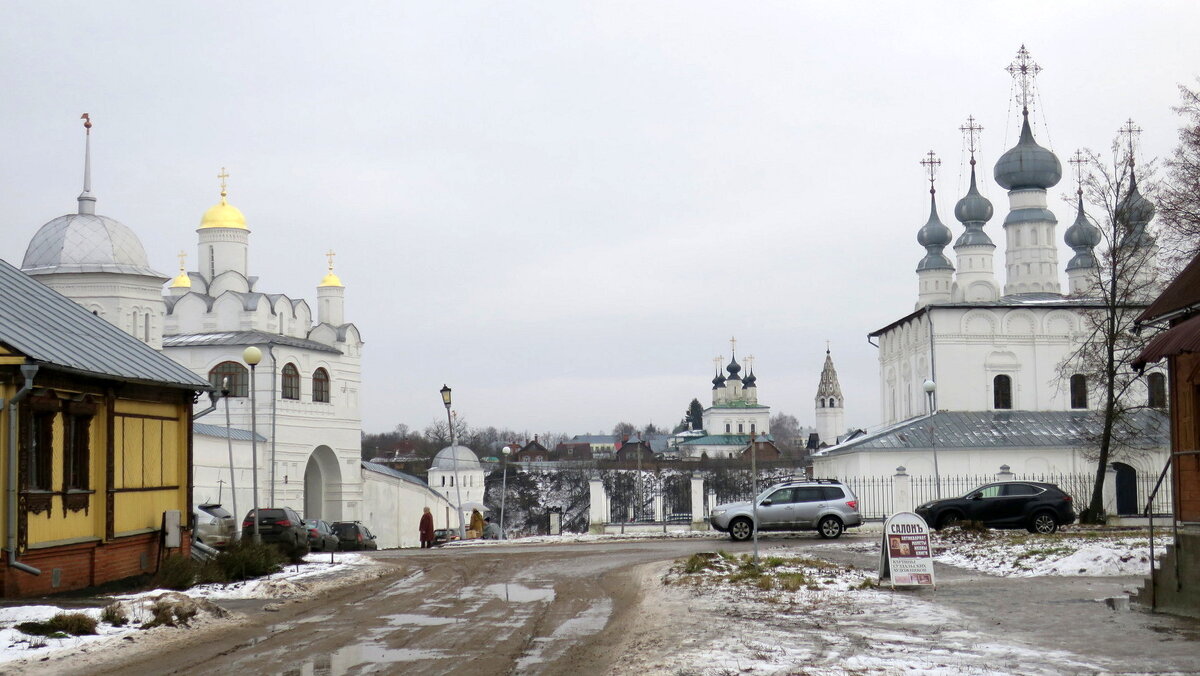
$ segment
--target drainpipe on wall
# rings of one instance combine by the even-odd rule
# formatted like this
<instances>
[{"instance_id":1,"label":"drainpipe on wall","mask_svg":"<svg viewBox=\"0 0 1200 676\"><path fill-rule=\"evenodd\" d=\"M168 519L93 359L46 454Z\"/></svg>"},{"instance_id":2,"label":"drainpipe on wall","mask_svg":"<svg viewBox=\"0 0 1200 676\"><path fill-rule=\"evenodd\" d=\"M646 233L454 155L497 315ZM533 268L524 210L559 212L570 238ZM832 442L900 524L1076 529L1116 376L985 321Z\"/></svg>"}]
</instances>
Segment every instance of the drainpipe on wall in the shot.
<instances>
[{"instance_id":1,"label":"drainpipe on wall","mask_svg":"<svg viewBox=\"0 0 1200 676\"><path fill-rule=\"evenodd\" d=\"M8 566L35 575L41 575L41 570L17 561L17 486L18 464L18 406L20 401L26 397L33 388L33 380L39 369L38 365L26 364L19 367L24 380L22 387L9 401L8 421L9 425L7 474L7 538Z\"/></svg>"},{"instance_id":2,"label":"drainpipe on wall","mask_svg":"<svg viewBox=\"0 0 1200 676\"><path fill-rule=\"evenodd\" d=\"M926 315L928 319L930 344L929 348L930 358L930 373L929 378L937 383L934 344L935 336L933 318L932 312L927 310ZM939 410L937 401L938 393L936 388L931 397L932 408L931 413Z\"/></svg>"},{"instance_id":3,"label":"drainpipe on wall","mask_svg":"<svg viewBox=\"0 0 1200 676\"><path fill-rule=\"evenodd\" d=\"M210 400L210 406L207 408L193 415L193 420L197 419L214 411L217 407L221 395L220 391L213 390L208 393Z\"/></svg>"}]
</instances>

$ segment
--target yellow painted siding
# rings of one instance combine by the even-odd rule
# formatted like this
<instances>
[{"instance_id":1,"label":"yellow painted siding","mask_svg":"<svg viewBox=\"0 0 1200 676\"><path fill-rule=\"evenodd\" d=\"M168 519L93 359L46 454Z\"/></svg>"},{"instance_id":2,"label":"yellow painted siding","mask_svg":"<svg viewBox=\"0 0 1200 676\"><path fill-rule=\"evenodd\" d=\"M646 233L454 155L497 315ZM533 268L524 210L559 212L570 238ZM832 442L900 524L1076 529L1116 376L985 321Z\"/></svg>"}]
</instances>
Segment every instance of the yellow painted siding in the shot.
<instances>
[{"instance_id":1,"label":"yellow painted siding","mask_svg":"<svg viewBox=\"0 0 1200 676\"><path fill-rule=\"evenodd\" d=\"M179 431L187 425L182 425L176 421L163 421L162 429L163 449L173 448L176 452L162 452L161 459L162 485L186 486L187 482L186 474L180 476L179 467L186 465L186 460L188 437Z\"/></svg>"},{"instance_id":2,"label":"yellow painted siding","mask_svg":"<svg viewBox=\"0 0 1200 676\"><path fill-rule=\"evenodd\" d=\"M90 480L89 487L94 491L88 498L88 506L85 510L68 511L62 494L52 497L50 513L27 514L26 546L34 546L40 543L87 537L102 537L104 530L103 474L97 475L97 468L103 469L105 450L104 440L105 414L104 408L101 404L91 420L89 435L90 456L89 461ZM65 427L62 415L56 415L53 424L53 456L51 461L52 477L51 488L56 491L62 491L65 472L64 462Z\"/></svg>"},{"instance_id":3,"label":"yellow painted siding","mask_svg":"<svg viewBox=\"0 0 1200 676\"><path fill-rule=\"evenodd\" d=\"M114 529L117 534L149 528L156 529L160 528L163 511L179 509L182 513L186 507L185 490L180 488L155 491L146 491L119 493L115 496L114 505L115 512Z\"/></svg>"}]
</instances>

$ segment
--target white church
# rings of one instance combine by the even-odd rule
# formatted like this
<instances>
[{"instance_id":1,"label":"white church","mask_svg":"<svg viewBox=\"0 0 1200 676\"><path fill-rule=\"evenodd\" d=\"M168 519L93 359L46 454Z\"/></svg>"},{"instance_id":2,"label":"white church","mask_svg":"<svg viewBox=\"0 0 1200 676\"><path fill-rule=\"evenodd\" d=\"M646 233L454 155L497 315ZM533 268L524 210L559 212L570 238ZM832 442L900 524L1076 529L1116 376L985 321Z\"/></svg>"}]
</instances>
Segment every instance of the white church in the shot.
<instances>
[{"instance_id":1,"label":"white church","mask_svg":"<svg viewBox=\"0 0 1200 676\"><path fill-rule=\"evenodd\" d=\"M1010 70L1020 80L1023 112L1019 141L994 164L993 180L1008 193L1008 210L1001 224L1004 235L1003 284L996 274L995 245L985 229L994 212L992 203L979 193L974 156L975 126L972 119L965 128L971 153L970 189L955 205L954 214L962 228L956 240L939 218L932 171L938 162L931 156L923 162L930 170L930 216L916 237L925 252L916 267L918 290L915 310L868 334L878 349L882 428L819 452L813 459L816 477L886 476L903 466L909 475L995 475L1004 464L1016 475L1071 474L1095 472L1095 462L1079 441L1101 402L1083 374L1060 375L1060 367L1074 352L1084 331L1083 312L1098 302L1089 296L1097 262L1094 248L1102 241L1099 229L1084 214L1081 190L1074 221L1065 233L1065 242L1076 253L1063 269L1057 259L1057 218L1048 206L1047 194L1063 177L1058 156L1035 141L1025 99L1036 70L1023 46ZM1112 457L1113 469L1127 490L1134 476L1156 475L1166 458L1165 379L1161 372L1150 372L1143 396L1148 405L1141 422L1151 449L1127 450ZM1133 187L1129 195L1137 246L1155 246L1145 229L1155 210ZM953 240L954 262L944 254Z\"/></svg>"},{"instance_id":2,"label":"white church","mask_svg":"<svg viewBox=\"0 0 1200 676\"><path fill-rule=\"evenodd\" d=\"M140 240L128 226L95 212L96 196L91 192L90 121L86 122L84 190L78 197L78 210L44 224L29 241L21 269L208 380L216 390L229 390L214 411L207 399L196 403L192 455L193 504L220 502L239 518L252 508L253 476L257 469L259 506L291 506L306 517L329 521L362 520L377 534L381 546L408 546L417 543L417 524L424 506L430 507L440 528L451 522L446 496L413 477L361 460L360 388L363 341L358 328L344 317L344 286L333 270L333 253L316 288L316 313L306 300L264 290L250 268L250 231L243 213L228 202L224 170L221 175L221 198L201 217L197 233L196 271L186 271L181 258L179 275L172 279L152 269ZM247 346L259 346L263 357L252 373L242 358ZM257 409L252 421L250 391L252 374Z\"/></svg>"}]
</instances>

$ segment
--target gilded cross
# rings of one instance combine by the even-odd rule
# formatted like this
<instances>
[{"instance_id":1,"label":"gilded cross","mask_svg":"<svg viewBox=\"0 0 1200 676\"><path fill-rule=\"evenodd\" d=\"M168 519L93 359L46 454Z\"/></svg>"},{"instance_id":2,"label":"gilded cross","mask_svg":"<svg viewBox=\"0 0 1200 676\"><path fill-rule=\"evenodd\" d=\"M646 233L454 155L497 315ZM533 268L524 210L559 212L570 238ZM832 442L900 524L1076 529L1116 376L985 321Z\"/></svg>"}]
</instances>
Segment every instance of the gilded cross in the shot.
<instances>
[{"instance_id":1,"label":"gilded cross","mask_svg":"<svg viewBox=\"0 0 1200 676\"><path fill-rule=\"evenodd\" d=\"M971 155L971 164L975 165L974 154L977 148L976 143L979 133L983 130L982 126L977 124L973 115L969 115L967 123L959 128L963 133L967 141L969 151Z\"/></svg>"},{"instance_id":2,"label":"gilded cross","mask_svg":"<svg viewBox=\"0 0 1200 676\"><path fill-rule=\"evenodd\" d=\"M328 268L331 272L333 269L333 260L336 255L334 251L331 248L326 254L328 261Z\"/></svg>"},{"instance_id":3,"label":"gilded cross","mask_svg":"<svg viewBox=\"0 0 1200 676\"><path fill-rule=\"evenodd\" d=\"M182 249L178 255L181 273L185 271L185 266L186 254Z\"/></svg>"},{"instance_id":4,"label":"gilded cross","mask_svg":"<svg viewBox=\"0 0 1200 676\"><path fill-rule=\"evenodd\" d=\"M929 181L931 185L931 193L935 192L934 185L937 169L941 165L941 160L937 158L935 152L930 150L920 162L921 165L925 166L929 176Z\"/></svg>"},{"instance_id":5,"label":"gilded cross","mask_svg":"<svg viewBox=\"0 0 1200 676\"><path fill-rule=\"evenodd\" d=\"M1023 44L1018 51L1015 59L1006 69L1017 82L1020 89L1020 99L1024 112L1028 111L1033 84L1033 80L1042 69L1037 63L1032 60L1028 51Z\"/></svg>"},{"instance_id":6,"label":"gilded cross","mask_svg":"<svg viewBox=\"0 0 1200 676\"><path fill-rule=\"evenodd\" d=\"M750 355L746 357L746 363L748 371L753 371L754 356Z\"/></svg>"},{"instance_id":7,"label":"gilded cross","mask_svg":"<svg viewBox=\"0 0 1200 676\"><path fill-rule=\"evenodd\" d=\"M221 192L221 196L224 197L227 195L227 190L226 179L230 176L227 172L225 167L222 167L220 172L217 177L219 178L220 182Z\"/></svg>"},{"instance_id":8,"label":"gilded cross","mask_svg":"<svg viewBox=\"0 0 1200 676\"><path fill-rule=\"evenodd\" d=\"M730 341L731 345L731 354L735 354L736 350L736 342L737 342L735 337L731 337Z\"/></svg>"},{"instance_id":9,"label":"gilded cross","mask_svg":"<svg viewBox=\"0 0 1200 676\"><path fill-rule=\"evenodd\" d=\"M719 355L713 358L715 368L719 373L723 360L723 356Z\"/></svg>"},{"instance_id":10,"label":"gilded cross","mask_svg":"<svg viewBox=\"0 0 1200 676\"><path fill-rule=\"evenodd\" d=\"M1089 156L1079 148L1069 160L1074 167L1077 183L1077 194L1082 195L1082 185L1084 165L1090 161Z\"/></svg>"}]
</instances>

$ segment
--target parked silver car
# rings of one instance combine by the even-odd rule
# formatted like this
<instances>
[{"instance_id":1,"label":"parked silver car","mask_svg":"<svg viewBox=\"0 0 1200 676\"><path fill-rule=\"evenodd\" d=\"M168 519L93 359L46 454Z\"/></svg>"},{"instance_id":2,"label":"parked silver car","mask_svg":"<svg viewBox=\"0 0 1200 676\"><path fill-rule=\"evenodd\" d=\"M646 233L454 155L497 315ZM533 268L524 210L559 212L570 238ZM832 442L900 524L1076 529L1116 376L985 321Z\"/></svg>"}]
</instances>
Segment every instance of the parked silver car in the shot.
<instances>
[{"instance_id":1,"label":"parked silver car","mask_svg":"<svg viewBox=\"0 0 1200 676\"><path fill-rule=\"evenodd\" d=\"M219 548L228 545L236 534L236 523L234 517L219 504L203 504L194 506L193 512L195 524L193 538L206 545Z\"/></svg>"},{"instance_id":2,"label":"parked silver car","mask_svg":"<svg viewBox=\"0 0 1200 676\"><path fill-rule=\"evenodd\" d=\"M782 482L766 489L756 497L758 529L763 531L817 530L823 538L838 538L846 528L862 525L862 517L857 508L857 498L849 488L837 481L825 480L796 480ZM753 502L739 502L718 505L710 512L710 523L716 530L729 533L734 541L743 541L751 538L755 528Z\"/></svg>"}]
</instances>

